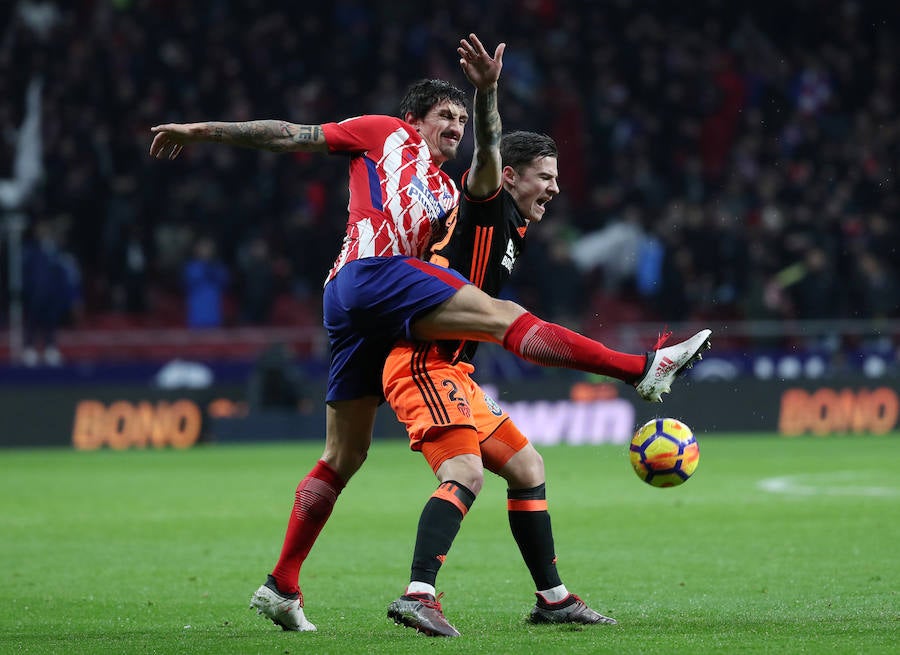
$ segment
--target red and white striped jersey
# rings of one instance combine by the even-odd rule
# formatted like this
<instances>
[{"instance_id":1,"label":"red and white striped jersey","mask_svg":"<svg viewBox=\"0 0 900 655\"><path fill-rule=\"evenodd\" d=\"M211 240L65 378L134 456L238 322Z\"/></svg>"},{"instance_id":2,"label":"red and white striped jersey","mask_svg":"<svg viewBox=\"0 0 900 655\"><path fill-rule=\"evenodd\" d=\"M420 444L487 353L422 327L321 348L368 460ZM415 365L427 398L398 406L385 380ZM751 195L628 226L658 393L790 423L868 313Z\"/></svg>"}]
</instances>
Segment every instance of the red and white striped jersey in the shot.
<instances>
[{"instance_id":1,"label":"red and white striped jersey","mask_svg":"<svg viewBox=\"0 0 900 655\"><path fill-rule=\"evenodd\" d=\"M346 262L367 257L402 255L422 257L431 239L433 229L443 224L444 218L459 202L459 193L452 179L433 162L427 145L413 127L399 118L377 115L367 115L322 125L330 153L351 153L349 169L349 218L341 250L325 282L331 280Z\"/></svg>"}]
</instances>

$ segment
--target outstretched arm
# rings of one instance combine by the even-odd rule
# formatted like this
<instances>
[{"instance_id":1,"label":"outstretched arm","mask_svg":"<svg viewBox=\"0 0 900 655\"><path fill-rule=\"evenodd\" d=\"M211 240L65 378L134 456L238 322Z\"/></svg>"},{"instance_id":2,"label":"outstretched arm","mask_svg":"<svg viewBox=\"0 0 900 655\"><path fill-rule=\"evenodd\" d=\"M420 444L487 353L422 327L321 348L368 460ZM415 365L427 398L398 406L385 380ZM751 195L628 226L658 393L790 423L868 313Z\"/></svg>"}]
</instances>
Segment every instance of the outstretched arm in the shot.
<instances>
[{"instance_id":1,"label":"outstretched arm","mask_svg":"<svg viewBox=\"0 0 900 655\"><path fill-rule=\"evenodd\" d=\"M26 93L25 116L18 135L12 178L0 180L0 209L19 209L35 188L43 175L42 122L41 98L43 82L41 78L35 78L30 81Z\"/></svg>"},{"instance_id":2,"label":"outstretched arm","mask_svg":"<svg viewBox=\"0 0 900 655\"><path fill-rule=\"evenodd\" d=\"M202 142L214 142L243 147L280 152L298 151L311 152L316 151L327 152L328 148L321 125L302 125L279 120L256 120L243 122L209 122L182 124L163 124L151 128L151 132L156 133L150 148L150 155L157 158L166 158L173 159L178 156L185 145Z\"/></svg>"},{"instance_id":3,"label":"outstretched arm","mask_svg":"<svg viewBox=\"0 0 900 655\"><path fill-rule=\"evenodd\" d=\"M497 85L502 67L502 56L505 49L504 42L498 45L492 58L475 34L470 34L468 40L462 38L458 51L463 72L475 87L473 118L475 137L475 147L471 167L466 180L466 188L469 194L475 197L485 197L495 192L501 185L502 164L500 156L499 145L502 132L502 126L497 104Z\"/></svg>"}]
</instances>

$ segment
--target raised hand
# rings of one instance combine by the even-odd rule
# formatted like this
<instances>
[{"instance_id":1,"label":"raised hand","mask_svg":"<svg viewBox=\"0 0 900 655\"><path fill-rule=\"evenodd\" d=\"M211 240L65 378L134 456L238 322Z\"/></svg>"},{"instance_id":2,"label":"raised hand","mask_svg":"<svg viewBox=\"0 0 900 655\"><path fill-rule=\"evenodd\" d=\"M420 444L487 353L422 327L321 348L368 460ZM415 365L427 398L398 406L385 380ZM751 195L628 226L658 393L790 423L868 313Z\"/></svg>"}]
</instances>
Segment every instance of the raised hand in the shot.
<instances>
[{"instance_id":1,"label":"raised hand","mask_svg":"<svg viewBox=\"0 0 900 655\"><path fill-rule=\"evenodd\" d=\"M471 33L468 39L461 39L460 44L457 50L460 57L460 65L464 73L471 83L478 89L484 89L496 84L499 78L502 67L502 57L506 44L501 42L497 47L493 56L490 55L475 34Z\"/></svg>"}]
</instances>

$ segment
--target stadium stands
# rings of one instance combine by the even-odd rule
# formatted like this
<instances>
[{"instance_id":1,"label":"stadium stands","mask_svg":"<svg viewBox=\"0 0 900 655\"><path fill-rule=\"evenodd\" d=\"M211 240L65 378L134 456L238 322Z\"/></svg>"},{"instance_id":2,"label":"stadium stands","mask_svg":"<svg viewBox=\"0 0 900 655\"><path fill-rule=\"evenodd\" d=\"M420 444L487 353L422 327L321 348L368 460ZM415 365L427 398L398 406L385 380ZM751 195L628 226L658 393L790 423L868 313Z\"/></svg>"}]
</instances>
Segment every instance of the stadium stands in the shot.
<instances>
[{"instance_id":1,"label":"stadium stands","mask_svg":"<svg viewBox=\"0 0 900 655\"><path fill-rule=\"evenodd\" d=\"M465 85L455 65L455 43L473 27L489 42L508 41L500 103L506 129L544 130L560 143L561 190L514 277L512 294L545 316L566 319L620 343L622 322L681 323L692 321L856 321L874 337L899 338L875 321L900 318L898 235L900 148L900 70L897 66L900 28L897 6L848 0L825 12L806 0L777 3L731 2L522 2L461 0L449 11L427 15L406 2L310 4L240 1L228 3L75 2L3 3L0 14L6 33L0 44L0 134L14 135L22 119L26 86L35 76L44 80L44 181L24 209L32 225L47 221L78 274L59 343L67 358L161 356L186 350L211 356L245 352L264 335L295 325L289 339L313 349L321 280L340 244L346 200L344 161L200 147L173 163L149 159L150 125L171 120L286 118L300 122L334 120L366 112L393 112L402 87L421 76L445 77ZM231 275L223 331L185 332L181 272L193 242L211 235ZM262 320L249 324L241 307L256 284L269 284L274 303ZM16 139L0 138L0 178L12 175ZM248 245L261 238L269 250L265 260L253 260ZM603 254L603 245L625 236L615 258ZM453 172L459 174L471 154L464 151Z\"/></svg>"}]
</instances>

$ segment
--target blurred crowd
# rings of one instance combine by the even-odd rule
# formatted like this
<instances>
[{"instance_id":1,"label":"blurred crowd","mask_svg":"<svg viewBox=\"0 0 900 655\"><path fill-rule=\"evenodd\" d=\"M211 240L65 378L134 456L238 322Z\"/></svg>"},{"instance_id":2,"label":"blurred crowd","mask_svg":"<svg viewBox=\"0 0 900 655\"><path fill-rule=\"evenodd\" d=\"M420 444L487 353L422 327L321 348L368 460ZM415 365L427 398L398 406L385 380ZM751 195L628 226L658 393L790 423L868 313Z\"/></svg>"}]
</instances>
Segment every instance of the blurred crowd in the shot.
<instances>
[{"instance_id":1,"label":"blurred crowd","mask_svg":"<svg viewBox=\"0 0 900 655\"><path fill-rule=\"evenodd\" d=\"M340 244L346 216L346 159L276 154L208 146L188 148L176 162L149 159L150 126L165 122L275 118L313 124L367 113L395 113L405 85L422 77L446 77L468 91L454 52L459 38L475 31L489 48L507 41L499 102L505 128L546 132L560 145L561 196L550 205L546 221L532 232L509 293L541 315L578 325L598 295L628 303L649 320L900 317L898 237L900 138L900 9L887 2L793 0L767 4L740 0L655 1L463 0L445 4L337 0L313 5L259 0L25 0L0 6L0 177L12 179L29 83L42 83L43 177L20 208L28 218L26 253L49 248L67 261L66 312L83 320L109 313L195 325L267 323L280 297L318 310L321 282ZM471 134L449 171L458 177L471 157Z\"/></svg>"}]
</instances>

